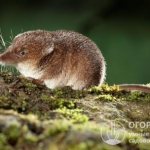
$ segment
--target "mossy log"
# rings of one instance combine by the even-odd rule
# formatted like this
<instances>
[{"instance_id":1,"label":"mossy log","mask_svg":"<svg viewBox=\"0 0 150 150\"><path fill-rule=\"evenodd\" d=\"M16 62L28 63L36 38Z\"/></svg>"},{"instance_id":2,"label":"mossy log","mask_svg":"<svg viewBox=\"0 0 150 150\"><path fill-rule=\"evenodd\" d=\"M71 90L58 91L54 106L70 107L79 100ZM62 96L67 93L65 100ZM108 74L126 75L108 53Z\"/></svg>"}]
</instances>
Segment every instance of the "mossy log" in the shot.
<instances>
[{"instance_id":1,"label":"mossy log","mask_svg":"<svg viewBox=\"0 0 150 150\"><path fill-rule=\"evenodd\" d=\"M150 94L139 92L129 92L121 90L116 86L112 86L104 85L100 87L93 87L87 90L77 91L73 90L69 87L59 88L52 90L48 89L43 85L39 85L32 83L32 81L19 76L8 73L0 73L0 150L94 150L114 150L136 150L149 149L150 143L133 143L129 141L132 139L150 139L150 135L143 136L131 134L129 133L150 133L150 128L129 128L129 122L147 122L150 118ZM124 131L121 136L123 136L121 143L112 146L104 142L103 135L111 133L110 122L115 121L117 128L120 129L120 124L124 126Z\"/></svg>"}]
</instances>

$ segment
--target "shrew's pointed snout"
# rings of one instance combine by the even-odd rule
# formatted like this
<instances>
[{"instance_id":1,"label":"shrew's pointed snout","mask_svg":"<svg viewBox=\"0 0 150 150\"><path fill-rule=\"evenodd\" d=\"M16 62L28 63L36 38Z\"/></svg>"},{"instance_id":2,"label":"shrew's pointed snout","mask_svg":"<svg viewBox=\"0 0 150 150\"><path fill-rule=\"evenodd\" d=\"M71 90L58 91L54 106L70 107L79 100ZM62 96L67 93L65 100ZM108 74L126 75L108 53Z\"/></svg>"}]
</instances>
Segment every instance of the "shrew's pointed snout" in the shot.
<instances>
[{"instance_id":1,"label":"shrew's pointed snout","mask_svg":"<svg viewBox=\"0 0 150 150\"><path fill-rule=\"evenodd\" d=\"M9 66L9 62L10 56L11 56L9 52L6 51L6 52L0 54L0 65L7 65L8 64Z\"/></svg>"},{"instance_id":2,"label":"shrew's pointed snout","mask_svg":"<svg viewBox=\"0 0 150 150\"><path fill-rule=\"evenodd\" d=\"M16 63L16 58L14 54L10 51L6 50L8 51L4 51L6 52L0 54L0 65L15 65Z\"/></svg>"},{"instance_id":3,"label":"shrew's pointed snout","mask_svg":"<svg viewBox=\"0 0 150 150\"><path fill-rule=\"evenodd\" d=\"M5 65L5 62L3 60L3 55L5 54L1 53L0 56L0 65Z\"/></svg>"}]
</instances>

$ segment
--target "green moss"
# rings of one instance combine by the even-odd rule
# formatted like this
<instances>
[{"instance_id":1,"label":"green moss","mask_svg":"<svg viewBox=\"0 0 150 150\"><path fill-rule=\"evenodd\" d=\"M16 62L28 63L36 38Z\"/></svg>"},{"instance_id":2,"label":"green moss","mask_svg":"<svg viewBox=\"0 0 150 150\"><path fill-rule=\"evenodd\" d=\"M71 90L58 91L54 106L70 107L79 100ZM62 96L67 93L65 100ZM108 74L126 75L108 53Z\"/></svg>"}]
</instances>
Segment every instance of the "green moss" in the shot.
<instances>
[{"instance_id":1,"label":"green moss","mask_svg":"<svg viewBox=\"0 0 150 150\"><path fill-rule=\"evenodd\" d=\"M6 102L9 98L5 95L1 95L0 98L0 103L2 103Z\"/></svg>"},{"instance_id":2,"label":"green moss","mask_svg":"<svg viewBox=\"0 0 150 150\"><path fill-rule=\"evenodd\" d=\"M3 135L5 134L0 133L0 149L3 150L12 150L12 148L7 142L7 136Z\"/></svg>"},{"instance_id":3,"label":"green moss","mask_svg":"<svg viewBox=\"0 0 150 150\"><path fill-rule=\"evenodd\" d=\"M35 150L36 149L41 148L43 150L48 150L47 146L50 149L54 148L61 149L75 149L83 150L90 149L101 150L105 149L108 150L112 149L121 150L121 148L116 145L116 146L111 147L111 146L104 143L102 141L100 137L100 129L104 128L103 129L103 133L108 133L109 127L107 130L106 127L100 125L93 122L75 123L70 120L61 119L53 120L49 120L41 122L38 120L36 116L32 115L21 115L15 112L11 111L10 112L4 111L0 111L0 115L12 115L11 118L14 123L10 124L8 128L5 128L5 134L1 134L0 135L0 139L2 139L0 143L4 149L5 145L9 146L13 144L14 146L14 142L13 139L17 139L15 143L16 148L20 150L22 146L26 146L27 149L31 149ZM126 132L126 140L133 139L133 138L128 135L128 132ZM128 143L128 148L133 148L133 145ZM17 130L16 129L19 127L18 133L19 132L22 134L18 137ZM134 137L135 138L134 139L138 139L140 137ZM124 142L123 140L124 145L126 144L125 140ZM136 145L135 148L138 148L138 145ZM40 147L39 146L39 142L41 143ZM5 120L5 116L4 116L3 120ZM42 130L40 129L42 126ZM12 129L12 131L9 130ZM22 124L21 126L19 125Z\"/></svg>"},{"instance_id":4,"label":"green moss","mask_svg":"<svg viewBox=\"0 0 150 150\"><path fill-rule=\"evenodd\" d=\"M25 137L25 141L28 143L37 143L39 141L39 137L38 139L37 135L31 133L31 132L27 132L29 133L26 133Z\"/></svg>"},{"instance_id":5,"label":"green moss","mask_svg":"<svg viewBox=\"0 0 150 150\"><path fill-rule=\"evenodd\" d=\"M87 142L82 142L77 145L73 145L70 150L77 150L77 149L81 150L85 150L92 149L97 150L101 147L98 148L98 145L95 145L95 143L91 141L85 141Z\"/></svg>"},{"instance_id":6,"label":"green moss","mask_svg":"<svg viewBox=\"0 0 150 150\"><path fill-rule=\"evenodd\" d=\"M28 82L24 85L30 90L36 90L34 89L38 86L32 83L28 83Z\"/></svg>"},{"instance_id":7,"label":"green moss","mask_svg":"<svg viewBox=\"0 0 150 150\"><path fill-rule=\"evenodd\" d=\"M72 109L76 108L76 103L71 100L61 99L57 99L57 101L56 99L54 103L56 104L57 108L63 108L63 107Z\"/></svg>"},{"instance_id":8,"label":"green moss","mask_svg":"<svg viewBox=\"0 0 150 150\"><path fill-rule=\"evenodd\" d=\"M146 121L150 119L150 103L149 105L150 98L150 94L139 92L129 92L121 90L116 86L112 86L104 85L100 87L93 87L87 90L73 90L69 87L59 88L51 90L42 85L35 85L30 81L22 77L6 73L0 73L0 124L0 149L23 149L21 148L34 150L63 149L67 150L72 149L86 150L87 149L103 150L118 149L126 149L127 146L130 149L142 149L147 148L146 144L132 144L128 141L136 137L129 137L129 132L128 121ZM100 130L103 129L103 133L109 133L110 127L110 120L116 120L116 125L122 123L126 131L126 137L122 144L121 142L122 148L117 145L112 147L103 142L100 136ZM136 128L131 131L135 133L142 132L150 132L149 129Z\"/></svg>"},{"instance_id":9,"label":"green moss","mask_svg":"<svg viewBox=\"0 0 150 150\"><path fill-rule=\"evenodd\" d=\"M109 93L110 94L115 93L120 91L118 86L114 85L115 86L110 86L107 84L105 84L101 86L95 86L89 89L88 92L91 94L100 94Z\"/></svg>"},{"instance_id":10,"label":"green moss","mask_svg":"<svg viewBox=\"0 0 150 150\"><path fill-rule=\"evenodd\" d=\"M60 120L55 120L54 122L49 124L48 126L47 124L47 128L44 133L46 137L49 136L47 137L51 136L58 135L56 134L67 132L68 131L71 124L67 121L63 120L64 121Z\"/></svg>"},{"instance_id":11,"label":"green moss","mask_svg":"<svg viewBox=\"0 0 150 150\"><path fill-rule=\"evenodd\" d=\"M21 128L16 125L12 125L8 127L4 132L5 136L6 134L7 140L14 142L16 142L20 136L21 134L20 129Z\"/></svg>"},{"instance_id":12,"label":"green moss","mask_svg":"<svg viewBox=\"0 0 150 150\"><path fill-rule=\"evenodd\" d=\"M81 90L72 90L71 87L65 87L61 88L57 88L53 90L53 93L55 97L60 98L67 98L65 97L70 98L79 99L80 98L84 98L87 92L83 90L79 91Z\"/></svg>"},{"instance_id":13,"label":"green moss","mask_svg":"<svg viewBox=\"0 0 150 150\"><path fill-rule=\"evenodd\" d=\"M0 145L6 144L7 142L6 136L4 134L0 133Z\"/></svg>"},{"instance_id":14,"label":"green moss","mask_svg":"<svg viewBox=\"0 0 150 150\"><path fill-rule=\"evenodd\" d=\"M83 113L82 115L83 111L79 109L71 109L73 110L67 109L65 106L64 108L58 109L56 111L62 114L66 119L70 119L74 122L83 123L83 122L87 122L88 121L88 117L84 114Z\"/></svg>"},{"instance_id":15,"label":"green moss","mask_svg":"<svg viewBox=\"0 0 150 150\"><path fill-rule=\"evenodd\" d=\"M127 98L126 96L126 100L134 101L137 100L135 101L140 101L144 99L145 103L146 101L150 101L150 94L146 93L139 92L137 91L138 92L134 91L136 92L131 92L130 95L129 94Z\"/></svg>"},{"instance_id":16,"label":"green moss","mask_svg":"<svg viewBox=\"0 0 150 150\"><path fill-rule=\"evenodd\" d=\"M10 72L6 71L7 72L0 72L0 75L3 79L5 83L11 83L17 79L18 78L14 75L12 74L14 73Z\"/></svg>"},{"instance_id":17,"label":"green moss","mask_svg":"<svg viewBox=\"0 0 150 150\"><path fill-rule=\"evenodd\" d=\"M103 95L101 95L97 96L95 100L99 100L108 101L113 101L117 100L116 97L111 96L113 95L107 94L108 95L105 94Z\"/></svg>"},{"instance_id":18,"label":"green moss","mask_svg":"<svg viewBox=\"0 0 150 150\"><path fill-rule=\"evenodd\" d=\"M52 95L42 94L40 98L43 102L45 102L49 105L51 105L49 106L53 109L67 107L65 108L70 108L71 109L76 107L76 102L71 99L66 99L53 97Z\"/></svg>"},{"instance_id":19,"label":"green moss","mask_svg":"<svg viewBox=\"0 0 150 150\"><path fill-rule=\"evenodd\" d=\"M51 97L49 95L45 94L42 93L40 98L44 101L49 101ZM52 96L52 98L53 98L53 97Z\"/></svg>"}]
</instances>

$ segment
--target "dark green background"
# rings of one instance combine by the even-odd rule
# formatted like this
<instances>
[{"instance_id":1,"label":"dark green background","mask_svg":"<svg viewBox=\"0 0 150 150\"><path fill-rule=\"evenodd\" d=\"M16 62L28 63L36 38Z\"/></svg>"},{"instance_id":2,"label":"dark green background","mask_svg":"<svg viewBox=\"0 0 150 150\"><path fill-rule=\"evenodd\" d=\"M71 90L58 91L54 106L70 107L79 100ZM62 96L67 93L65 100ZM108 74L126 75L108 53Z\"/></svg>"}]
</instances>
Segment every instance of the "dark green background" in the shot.
<instances>
[{"instance_id":1,"label":"dark green background","mask_svg":"<svg viewBox=\"0 0 150 150\"><path fill-rule=\"evenodd\" d=\"M139 0L141 1L133 0L75 0L44 0L40 1L36 0L0 0L0 27L4 38L6 42L11 42L10 37L12 32L14 36L19 33L24 31L38 29L52 30L63 29L74 30L80 32L94 40L100 48L106 60L107 64L107 82L111 84L118 83L150 83L149 75L150 76L149 64L150 56L150 0Z\"/></svg>"}]
</instances>

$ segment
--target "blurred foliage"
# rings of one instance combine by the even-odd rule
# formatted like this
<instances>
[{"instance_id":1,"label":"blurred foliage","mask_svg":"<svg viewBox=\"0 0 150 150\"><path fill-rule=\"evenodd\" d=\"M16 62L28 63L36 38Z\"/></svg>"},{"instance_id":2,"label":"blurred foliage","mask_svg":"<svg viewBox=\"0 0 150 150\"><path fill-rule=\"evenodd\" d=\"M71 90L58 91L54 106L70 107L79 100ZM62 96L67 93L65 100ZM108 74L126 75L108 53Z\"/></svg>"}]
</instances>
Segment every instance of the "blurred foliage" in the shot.
<instances>
[{"instance_id":1,"label":"blurred foliage","mask_svg":"<svg viewBox=\"0 0 150 150\"><path fill-rule=\"evenodd\" d=\"M107 63L107 83L149 83L150 70L146 68L150 67L149 66L150 46L150 5L150 1L146 0L138 0L140 1L132 0L133 1L125 0L74 0L41 0L0 0L0 27L5 41L9 42L11 41L10 36L14 36L19 33L24 31L38 29L52 30L63 29L74 30L82 33L88 36L96 42L100 48L103 53Z\"/></svg>"}]
</instances>

